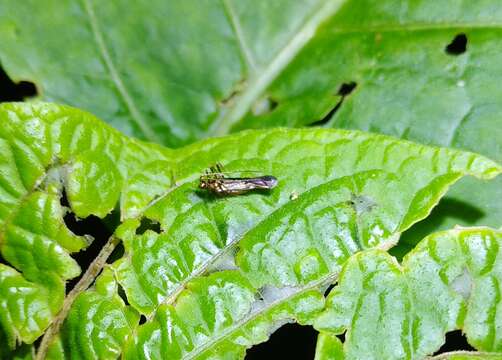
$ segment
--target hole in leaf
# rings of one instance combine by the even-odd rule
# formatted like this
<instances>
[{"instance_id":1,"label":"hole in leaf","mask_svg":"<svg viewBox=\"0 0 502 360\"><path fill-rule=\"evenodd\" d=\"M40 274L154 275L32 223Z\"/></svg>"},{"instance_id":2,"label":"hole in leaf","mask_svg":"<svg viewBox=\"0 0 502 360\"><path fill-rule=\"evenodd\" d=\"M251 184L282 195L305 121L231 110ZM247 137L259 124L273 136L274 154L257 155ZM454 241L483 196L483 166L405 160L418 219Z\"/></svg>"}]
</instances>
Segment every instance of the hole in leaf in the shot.
<instances>
[{"instance_id":1,"label":"hole in leaf","mask_svg":"<svg viewBox=\"0 0 502 360\"><path fill-rule=\"evenodd\" d=\"M234 102L234 99L237 98L246 86L246 80L245 78L241 78L229 95L228 95L224 98L220 99L219 101L222 106L226 106L229 105Z\"/></svg>"},{"instance_id":2,"label":"hole in leaf","mask_svg":"<svg viewBox=\"0 0 502 360\"><path fill-rule=\"evenodd\" d=\"M1 253L0 254L0 263L3 264L9 265L8 264L8 263L3 257Z\"/></svg>"},{"instance_id":3,"label":"hole in leaf","mask_svg":"<svg viewBox=\"0 0 502 360\"><path fill-rule=\"evenodd\" d=\"M343 97L323 118L310 124L310 126L321 126L326 124L334 115L337 112L341 105L343 101Z\"/></svg>"},{"instance_id":4,"label":"hole in leaf","mask_svg":"<svg viewBox=\"0 0 502 360\"><path fill-rule=\"evenodd\" d=\"M346 96L352 93L352 91L356 88L357 84L358 83L351 81L353 82L344 83L341 85L339 89L337 94L341 96Z\"/></svg>"},{"instance_id":5,"label":"hole in leaf","mask_svg":"<svg viewBox=\"0 0 502 360\"><path fill-rule=\"evenodd\" d=\"M42 340L43 336L38 337L35 341L34 341L32 345L33 347L33 349L39 349L40 344ZM28 356L28 359L33 358L31 355L29 358Z\"/></svg>"},{"instance_id":6,"label":"hole in leaf","mask_svg":"<svg viewBox=\"0 0 502 360\"><path fill-rule=\"evenodd\" d=\"M277 107L279 103L273 99L271 98L269 98L269 111L273 111Z\"/></svg>"},{"instance_id":7,"label":"hole in leaf","mask_svg":"<svg viewBox=\"0 0 502 360\"><path fill-rule=\"evenodd\" d=\"M337 335L336 335L340 340L343 344L345 342L346 332L346 330L344 333Z\"/></svg>"},{"instance_id":8,"label":"hole in leaf","mask_svg":"<svg viewBox=\"0 0 502 360\"><path fill-rule=\"evenodd\" d=\"M125 304L125 305L129 306L130 305L128 301L127 296L123 287L118 283L117 284L117 292L118 294L121 298Z\"/></svg>"},{"instance_id":9,"label":"hole in leaf","mask_svg":"<svg viewBox=\"0 0 502 360\"><path fill-rule=\"evenodd\" d=\"M446 46L445 51L447 54L452 55L459 55L465 52L467 48L467 37L464 33L460 33L455 36L451 43Z\"/></svg>"},{"instance_id":10,"label":"hole in leaf","mask_svg":"<svg viewBox=\"0 0 502 360\"><path fill-rule=\"evenodd\" d=\"M252 107L252 111L253 115L258 116L266 114L271 112L278 107L278 102L272 98L270 97L269 97L256 101Z\"/></svg>"},{"instance_id":11,"label":"hole in leaf","mask_svg":"<svg viewBox=\"0 0 502 360\"><path fill-rule=\"evenodd\" d=\"M247 350L245 360L251 360L274 359L281 359L310 360L314 358L315 352L315 347L317 339L317 333L312 326L302 326L298 324L286 324L271 335L267 342L257 345Z\"/></svg>"},{"instance_id":12,"label":"hole in leaf","mask_svg":"<svg viewBox=\"0 0 502 360\"><path fill-rule=\"evenodd\" d=\"M324 125L330 121L342 105L344 101L346 96L347 96L353 92L357 86L357 83L352 81L347 83L342 83L338 90L336 95L341 96L341 98L329 112L321 119L310 124L310 126L320 126Z\"/></svg>"},{"instance_id":13,"label":"hole in leaf","mask_svg":"<svg viewBox=\"0 0 502 360\"><path fill-rule=\"evenodd\" d=\"M115 248L108 258L107 261L108 264L111 264L116 261L123 257L125 252L125 249L122 242L120 242Z\"/></svg>"},{"instance_id":14,"label":"hole in leaf","mask_svg":"<svg viewBox=\"0 0 502 360\"><path fill-rule=\"evenodd\" d=\"M136 235L140 235L144 234L147 230L150 230L157 233L161 233L162 231L160 224L156 221L150 219L144 216L141 220L140 225L136 230Z\"/></svg>"},{"instance_id":15,"label":"hole in leaf","mask_svg":"<svg viewBox=\"0 0 502 360\"><path fill-rule=\"evenodd\" d=\"M465 225L472 224L480 220L486 214L471 204L449 197L442 198L438 205L434 208L429 216L423 220L415 224L403 233L398 245L392 248L389 252L399 260L421 240L431 233L447 220L453 221L458 224Z\"/></svg>"},{"instance_id":16,"label":"hole in leaf","mask_svg":"<svg viewBox=\"0 0 502 360\"><path fill-rule=\"evenodd\" d=\"M332 284L327 287L324 293L324 296L327 297L331 291L336 285L336 283L334 284Z\"/></svg>"},{"instance_id":17,"label":"hole in leaf","mask_svg":"<svg viewBox=\"0 0 502 360\"><path fill-rule=\"evenodd\" d=\"M97 256L118 225L120 220L120 215L118 210L116 209L102 219L93 215L89 216L84 219L79 219L70 209L68 199L64 189L61 198L61 205L69 209L64 216L64 221L69 230L77 235L89 237L92 241L88 247L77 253L72 254L72 256L82 269L82 273L79 277L72 279L67 282L66 291L68 292L74 287L88 267Z\"/></svg>"},{"instance_id":18,"label":"hole in leaf","mask_svg":"<svg viewBox=\"0 0 502 360\"><path fill-rule=\"evenodd\" d=\"M147 322L145 321L147 320L145 315L142 315L140 316L139 325L141 325Z\"/></svg>"},{"instance_id":19,"label":"hole in leaf","mask_svg":"<svg viewBox=\"0 0 502 360\"><path fill-rule=\"evenodd\" d=\"M475 351L476 349L469 345L465 336L461 330L449 331L451 332L446 333L445 339L445 343L441 347L434 355L438 355L444 353L454 351Z\"/></svg>"},{"instance_id":20,"label":"hole in leaf","mask_svg":"<svg viewBox=\"0 0 502 360\"><path fill-rule=\"evenodd\" d=\"M36 87L33 82L25 81L21 81L17 83L13 82L8 76L0 66L0 102L17 101L22 101L27 98L33 97L37 95L37 91Z\"/></svg>"}]
</instances>

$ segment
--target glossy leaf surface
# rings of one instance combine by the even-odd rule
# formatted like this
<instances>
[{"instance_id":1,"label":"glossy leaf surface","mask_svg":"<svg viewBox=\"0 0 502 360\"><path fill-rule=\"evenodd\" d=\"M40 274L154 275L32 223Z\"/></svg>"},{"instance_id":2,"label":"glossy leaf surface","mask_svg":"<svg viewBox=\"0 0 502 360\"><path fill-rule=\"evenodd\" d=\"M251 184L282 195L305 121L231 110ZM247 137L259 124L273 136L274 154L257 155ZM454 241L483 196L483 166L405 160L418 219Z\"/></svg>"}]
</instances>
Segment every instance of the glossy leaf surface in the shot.
<instances>
[{"instance_id":1,"label":"glossy leaf surface","mask_svg":"<svg viewBox=\"0 0 502 360\"><path fill-rule=\"evenodd\" d=\"M301 126L324 120L331 126L379 132L429 144L458 147L502 161L499 142L501 125L499 118L501 98L498 76L501 14L499 5L491 0L465 3L456 1L321 1L273 2L264 1L182 2L136 2L132 10L124 1L105 6L88 0L81 3L7 0L0 5L0 33L3 41L0 56L3 65L14 80L31 80L36 83L43 98L73 104L92 111L127 133L177 147L215 132L225 133L230 129L273 126ZM456 224L501 226L501 178L489 184L466 178L455 186L433 216L404 239L411 244L404 251L433 230L448 228ZM23 20L32 13L44 14L29 22ZM122 20L116 23L117 13Z\"/></svg>"},{"instance_id":2,"label":"glossy leaf surface","mask_svg":"<svg viewBox=\"0 0 502 360\"><path fill-rule=\"evenodd\" d=\"M64 296L65 280L78 276L79 268L69 254L86 247L88 238L72 235L62 220L63 208L59 202L64 188L72 212L79 217L93 216L103 217L118 205L122 222L114 234L123 241L125 254L112 264L95 288L79 294L48 354L54 357L111 358L120 354L126 341L124 357L146 356L150 353L195 358L210 356L213 345L233 354L243 354L246 348L265 339L280 323L293 320L308 323L313 319L304 312L316 313L322 309L322 289L335 281L344 261L357 251L372 248L388 248L396 243L401 232L426 216L452 183L466 174L489 180L501 171L500 166L484 157L460 151L429 147L384 136L351 131L321 129L249 131L223 138L211 139L174 151L126 138L86 113L70 108L46 104L10 104L1 106L0 115L10 125L2 129L2 140L7 152L2 181L2 255L10 265L5 267L6 279L29 289L25 297L18 294L4 297L4 315L15 311L20 320L1 322L10 348L19 340L30 343L43 333L61 307ZM218 161L237 176L251 170L276 176L280 185L268 192L256 192L236 197L217 197L198 188L198 176L208 167ZM16 309L27 299L46 311L37 313L41 318L36 329L22 320L33 316L30 308ZM123 304L117 294L116 281L122 286L130 306ZM176 338L171 337L165 321L171 320L178 330ZM146 316L148 321L138 327L136 311ZM186 314L200 307L201 314L192 319ZM208 289L216 290L215 297L207 298ZM167 351L163 345L165 341L172 345ZM206 275L224 269L229 272ZM253 334L240 334L246 328Z\"/></svg>"},{"instance_id":3,"label":"glossy leaf surface","mask_svg":"<svg viewBox=\"0 0 502 360\"><path fill-rule=\"evenodd\" d=\"M121 352L125 342L139 322L139 315L122 301L117 292L117 285L110 270L106 269L102 275L97 279L95 287L81 294L74 303L71 311L62 329L61 334L49 350L47 359L87 359L91 358L104 359L116 359Z\"/></svg>"},{"instance_id":4,"label":"glossy leaf surface","mask_svg":"<svg viewBox=\"0 0 502 360\"><path fill-rule=\"evenodd\" d=\"M400 232L425 216L441 195L464 171L475 173L497 171L467 154L441 149L428 149L389 138L359 133L319 130L273 130L265 132L251 132L216 140L210 140L178 151L179 166L175 169L178 185L154 201L144 212L145 217L160 224L161 232L147 231L140 235L136 234L137 222L130 220L121 228L126 254L115 266L119 282L124 286L132 305L148 315L161 301L169 301L170 294L176 294L186 281L215 267L233 265L225 262L238 244L241 249L237 257L238 265L252 276L255 284L293 285L303 284L318 277L320 273L328 274L337 269L345 258L358 249L376 246L383 242L393 243ZM192 180L205 168L217 160L222 161L227 171L247 169L278 175L279 185L269 194L256 193L237 197L217 198L197 189L198 180ZM289 200L293 191L299 194L295 201ZM341 237L333 239L328 233L339 233ZM422 176L416 176L418 168Z\"/></svg>"},{"instance_id":5,"label":"glossy leaf surface","mask_svg":"<svg viewBox=\"0 0 502 360\"><path fill-rule=\"evenodd\" d=\"M321 23L339 9L344 0L260 1L256 2L191 0L187 1L118 1L104 3L93 0L75 1L7 1L0 3L0 36L3 45L0 54L1 63L14 80L26 79L35 82L42 99L73 105L93 112L127 134L171 146L186 144L214 132L230 119L238 119L248 111L264 89L291 60L312 36Z\"/></svg>"},{"instance_id":6,"label":"glossy leaf surface","mask_svg":"<svg viewBox=\"0 0 502 360\"><path fill-rule=\"evenodd\" d=\"M502 243L502 232L486 228L458 228L453 230L433 234L421 241L413 251L408 254L400 265L388 254L378 250L361 253L354 256L347 262L342 271L338 285L328 296L326 310L314 323L317 328L327 333L319 338L318 359L329 358L332 353L343 352L346 359L421 359L439 349L447 332L461 328L469 343L478 350L499 353L502 349L502 340L498 331L502 321L498 315L501 304L499 284L502 268L502 261L499 253ZM343 347L333 335L345 332L345 341Z\"/></svg>"},{"instance_id":7,"label":"glossy leaf surface","mask_svg":"<svg viewBox=\"0 0 502 360\"><path fill-rule=\"evenodd\" d=\"M70 255L87 247L92 238L74 235L67 227L63 219L65 211L71 211L82 218L92 214L103 216L113 209L120 194L122 179L133 173L138 166L138 157L141 150L151 159L167 157L168 149L161 152L155 147L128 139L104 125L92 116L77 110L48 104L31 105L17 104L1 104L0 109L0 143L1 151L0 194L0 253L7 264L0 264L1 314L0 318L2 337L6 342L0 347L14 347L17 342L31 343L43 333L61 308L65 297L65 282L80 275L80 267ZM60 202L64 186L72 210L65 209ZM89 172L79 171L83 167L87 168ZM102 200L112 198L113 202Z\"/></svg>"},{"instance_id":8,"label":"glossy leaf surface","mask_svg":"<svg viewBox=\"0 0 502 360\"><path fill-rule=\"evenodd\" d=\"M274 99L275 109L258 114L250 112L234 129L270 126L300 126L312 124L338 128L356 129L386 134L422 143L453 147L478 152L498 161L502 160L501 132L502 122L499 115L502 109L502 94L500 90L498 72L502 12L498 3L493 1L471 2L445 1L350 1L324 26L267 91L266 98ZM501 227L502 209L501 177L488 184L474 179L464 179L454 186L431 217L403 238L409 245L402 249L403 254L425 236L437 230L450 228L457 224Z\"/></svg>"}]
</instances>

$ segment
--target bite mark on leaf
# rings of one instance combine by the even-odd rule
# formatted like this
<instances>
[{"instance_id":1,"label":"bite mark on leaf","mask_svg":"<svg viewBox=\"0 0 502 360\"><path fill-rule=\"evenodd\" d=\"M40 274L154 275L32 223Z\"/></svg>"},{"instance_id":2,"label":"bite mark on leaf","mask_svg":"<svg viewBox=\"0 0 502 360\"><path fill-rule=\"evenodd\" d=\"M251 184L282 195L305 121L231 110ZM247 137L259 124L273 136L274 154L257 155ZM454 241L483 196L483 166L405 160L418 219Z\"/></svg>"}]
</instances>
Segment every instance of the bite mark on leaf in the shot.
<instances>
[{"instance_id":1,"label":"bite mark on leaf","mask_svg":"<svg viewBox=\"0 0 502 360\"><path fill-rule=\"evenodd\" d=\"M29 98L36 97L39 93L34 82L22 80L18 82L14 82L6 73L0 66L0 102L23 101Z\"/></svg>"},{"instance_id":2,"label":"bite mark on leaf","mask_svg":"<svg viewBox=\"0 0 502 360\"><path fill-rule=\"evenodd\" d=\"M454 56L462 54L466 52L468 39L465 33L458 33L453 39L445 48L445 52L450 55L454 55Z\"/></svg>"},{"instance_id":3,"label":"bite mark on leaf","mask_svg":"<svg viewBox=\"0 0 502 360\"><path fill-rule=\"evenodd\" d=\"M336 94L337 96L341 96L340 100L336 103L332 109L321 119L310 124L310 126L322 126L327 124L331 120L342 105L346 97L352 93L355 89L357 87L357 83L353 81L349 81L351 82L342 83L339 88Z\"/></svg>"},{"instance_id":4,"label":"bite mark on leaf","mask_svg":"<svg viewBox=\"0 0 502 360\"><path fill-rule=\"evenodd\" d=\"M252 112L254 116L258 116L263 115L270 113L274 110L276 109L279 104L276 100L269 96L267 97L259 100L253 104L252 108Z\"/></svg>"},{"instance_id":5,"label":"bite mark on leaf","mask_svg":"<svg viewBox=\"0 0 502 360\"><path fill-rule=\"evenodd\" d=\"M136 232L135 230L136 235L141 235L145 233L147 231L152 231L158 234L160 234L162 231L160 223L154 220L150 219L146 217L142 217L141 220L140 224L136 230Z\"/></svg>"},{"instance_id":6,"label":"bite mark on leaf","mask_svg":"<svg viewBox=\"0 0 502 360\"><path fill-rule=\"evenodd\" d=\"M445 337L445 341L441 347L434 355L435 356L445 353L453 351L475 351L475 349L469 344L465 335L461 330L455 330L446 333Z\"/></svg>"}]
</instances>

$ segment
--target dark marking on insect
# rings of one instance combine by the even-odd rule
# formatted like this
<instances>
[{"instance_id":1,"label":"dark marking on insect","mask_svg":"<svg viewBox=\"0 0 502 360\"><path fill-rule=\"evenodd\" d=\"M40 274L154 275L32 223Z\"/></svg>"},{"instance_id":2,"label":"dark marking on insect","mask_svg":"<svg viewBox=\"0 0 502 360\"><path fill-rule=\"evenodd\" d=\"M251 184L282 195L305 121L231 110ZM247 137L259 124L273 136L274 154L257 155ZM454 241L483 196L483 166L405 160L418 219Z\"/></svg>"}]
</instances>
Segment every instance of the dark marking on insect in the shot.
<instances>
[{"instance_id":1,"label":"dark marking on insect","mask_svg":"<svg viewBox=\"0 0 502 360\"><path fill-rule=\"evenodd\" d=\"M269 190L273 188L277 185L278 181L274 176L268 175L256 177L225 177L221 164L217 164L208 169L205 174L201 175L200 178L199 188L207 190L219 196L230 196L243 194L255 190Z\"/></svg>"}]
</instances>

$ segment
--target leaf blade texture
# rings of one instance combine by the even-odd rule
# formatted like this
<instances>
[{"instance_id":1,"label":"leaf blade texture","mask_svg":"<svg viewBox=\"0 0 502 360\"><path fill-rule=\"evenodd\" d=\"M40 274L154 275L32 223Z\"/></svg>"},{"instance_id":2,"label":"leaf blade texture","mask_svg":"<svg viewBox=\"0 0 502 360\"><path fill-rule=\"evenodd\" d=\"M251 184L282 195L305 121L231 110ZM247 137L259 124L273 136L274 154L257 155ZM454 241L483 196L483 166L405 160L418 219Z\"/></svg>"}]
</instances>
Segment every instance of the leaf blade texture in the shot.
<instances>
[{"instance_id":1,"label":"leaf blade texture","mask_svg":"<svg viewBox=\"0 0 502 360\"><path fill-rule=\"evenodd\" d=\"M104 4L91 0L78 3L67 1L56 3L31 1L20 4L14 1L3 2L0 8L0 33L5 42L1 52L3 66L14 79L28 78L35 82L43 100L64 103L91 111L127 134L175 147L189 143L215 132L214 128L225 127L244 115L263 90L291 60L312 36L323 21L338 10L345 0L303 0L292 3L282 0L271 4L267 2L240 2L228 0L220 2L189 0L182 2L136 2L133 7L127 2ZM34 12L41 14L28 24L23 19ZM25 25L27 31L17 32L19 24ZM43 29L45 36L37 38L38 29ZM47 65L52 69L49 77L45 70ZM60 31L62 25L67 29L64 33ZM27 61L27 52L33 61Z\"/></svg>"},{"instance_id":2,"label":"leaf blade texture","mask_svg":"<svg viewBox=\"0 0 502 360\"><path fill-rule=\"evenodd\" d=\"M281 129L245 132L227 137L207 140L178 150L171 150L125 137L88 114L69 107L43 104L5 104L0 106L0 116L8 120L9 127L2 129L2 143L12 148L2 176L2 255L11 265L6 268L24 287L25 281L47 292L36 294L35 299L53 307L43 316L43 323L36 329L28 328L22 321L2 322L2 328L10 329L8 343L11 348L20 340L29 343L36 339L55 318L63 303L66 280L78 276L80 270L69 254L87 247L88 238L75 236L66 227L62 219L63 207L58 200L67 192L70 210L78 217L104 216L118 206L122 222L113 235L123 241L125 255L108 266L114 278L106 272L96 286L77 297L59 336L49 348L49 354L75 356L79 348L103 350L81 326L107 329L107 317L80 318L77 310L94 298L92 307L107 309L106 301L122 301L116 296L117 283L124 289L129 305L117 305L124 328L117 333L131 337L125 349L135 349L130 341L146 342L145 349L157 354L159 342L151 342L150 334L158 332L159 319L176 318L176 314L188 311L177 307L180 297L196 306L200 291L212 281L224 288L226 284L220 277L234 281L236 293L253 294L247 309L257 309L255 295L266 292L264 306L246 315L213 311L226 319L217 328L205 315L193 320L205 322L203 336L182 335L178 340L192 345L179 345L181 357L210 357L209 343L220 345L239 355L254 342L263 341L278 324L295 319L308 324L311 317L302 314L320 310L322 289L335 281L343 263L352 253L369 248L388 248L396 243L401 232L427 215L451 184L464 174L490 179L502 171L499 165L479 155L450 149L429 147L384 136L352 131L317 129ZM233 173L253 170L276 175L280 184L268 194L259 193L219 199L197 189L199 174L219 160ZM111 346L105 357L112 357L123 348L115 340L116 332L101 332ZM256 330L256 334L242 340L236 321L245 329ZM159 229L149 228L140 234L141 221L159 222ZM138 326L136 312L148 317L146 323ZM43 254L39 243L51 249L64 249ZM31 309L21 311L24 319L30 318ZM75 336L85 345L73 347ZM28 262L18 254L31 255ZM27 178L25 172L38 175ZM31 216L40 221L26 221ZM91 350L87 357L97 356ZM98 288L111 288L108 293ZM6 313L11 310L5 301Z\"/></svg>"},{"instance_id":3,"label":"leaf blade texture","mask_svg":"<svg viewBox=\"0 0 502 360\"><path fill-rule=\"evenodd\" d=\"M500 305L498 287L500 276L500 258L498 254L502 238L501 231L488 228L459 228L452 230L435 233L421 241L414 250L405 257L401 266L388 254L377 250L357 254L347 262L341 275L339 285L328 295L326 311L315 321L317 328L326 331L319 341L326 350L318 352L318 359L328 358L335 348L343 353L346 358L375 358L401 359L424 358L438 350L444 340L445 333L460 328L466 335L467 341L479 351L500 352L502 344L496 330L499 326L500 319L496 314ZM346 330L344 345L334 336Z\"/></svg>"},{"instance_id":4,"label":"leaf blade texture","mask_svg":"<svg viewBox=\"0 0 502 360\"><path fill-rule=\"evenodd\" d=\"M304 126L324 119L330 126L378 132L428 144L456 147L480 153L502 162L500 150L500 92L498 84L498 51L491 51L500 47L498 30L502 17L498 5L492 1L461 4L456 1L418 2L387 0L383 2L363 1L308 1L283 3L227 1L218 4L194 1L181 4L140 2L134 6L142 16L129 16L119 24L110 19L134 12L124 11L122 3L104 6L87 0L79 4L5 1L0 9L0 32L5 45L0 50L3 65L14 80L31 80L36 83L43 99L68 103L90 110L125 132L173 146L186 144L213 132L216 124L229 120L233 130L273 126ZM407 249L430 232L448 228L458 224L500 226L500 178L489 184L465 178L454 187L434 217L406 235ZM263 81L260 76L295 38L302 38L310 20L323 13L323 17L313 22L316 32L295 52L291 52L277 74L267 79L263 88L252 86ZM153 57L145 48L145 38L152 47L166 49ZM26 25L26 13L52 14L38 17ZM33 31L18 32L20 25L34 27ZM188 44L186 51L177 51L176 44ZM39 28L49 35L39 39ZM187 14L198 21L184 21ZM59 31L62 23L68 31ZM184 29L181 35L172 29ZM166 17L177 21L164 22Z\"/></svg>"}]
</instances>

